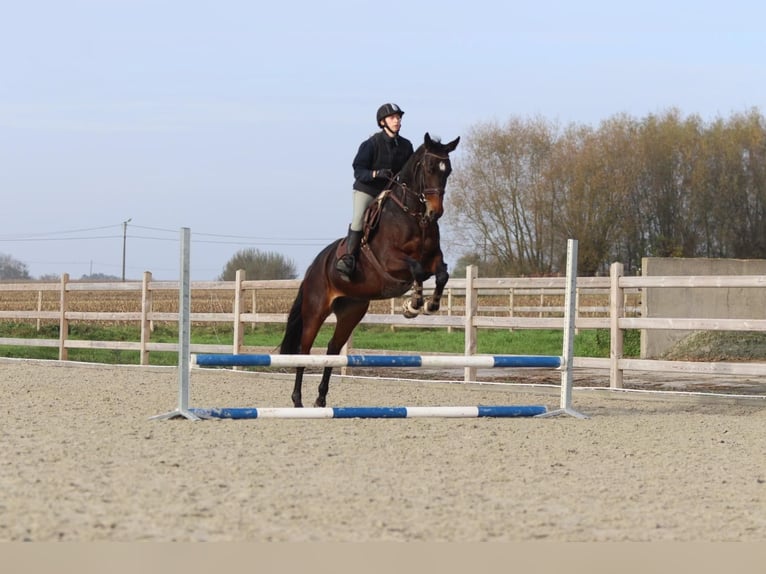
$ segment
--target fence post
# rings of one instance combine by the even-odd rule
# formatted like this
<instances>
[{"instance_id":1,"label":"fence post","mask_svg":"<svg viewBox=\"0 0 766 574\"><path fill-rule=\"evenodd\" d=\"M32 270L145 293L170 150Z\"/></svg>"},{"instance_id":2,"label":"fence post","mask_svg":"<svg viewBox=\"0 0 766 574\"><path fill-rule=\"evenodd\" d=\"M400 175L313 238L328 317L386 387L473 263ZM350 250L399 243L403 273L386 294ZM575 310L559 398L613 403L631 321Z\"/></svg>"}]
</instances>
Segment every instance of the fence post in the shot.
<instances>
[{"instance_id":1,"label":"fence post","mask_svg":"<svg viewBox=\"0 0 766 574\"><path fill-rule=\"evenodd\" d=\"M36 324L36 331L39 333L41 329L41 320L39 314L41 313L42 309L42 290L39 290L38 293L37 306L37 310L38 316Z\"/></svg>"},{"instance_id":2,"label":"fence post","mask_svg":"<svg viewBox=\"0 0 766 574\"><path fill-rule=\"evenodd\" d=\"M475 354L477 349L477 328L474 326L473 319L477 312L478 302L478 289L473 281L478 275L478 271L477 267L473 265L466 266L465 311L464 335L465 339L465 355L470 356ZM476 380L476 367L465 367L464 374L464 380L468 382Z\"/></svg>"},{"instance_id":3,"label":"fence post","mask_svg":"<svg viewBox=\"0 0 766 574\"><path fill-rule=\"evenodd\" d=\"M448 287L447 290L447 316L452 316L453 298L453 293L452 288ZM453 333L453 328L451 325L447 327L447 333Z\"/></svg>"},{"instance_id":4,"label":"fence post","mask_svg":"<svg viewBox=\"0 0 766 574\"><path fill-rule=\"evenodd\" d=\"M514 287L510 287L509 290L509 318L513 318L514 316ZM509 332L513 332L514 331L513 327L509 327Z\"/></svg>"},{"instance_id":5,"label":"fence post","mask_svg":"<svg viewBox=\"0 0 766 574\"><path fill-rule=\"evenodd\" d=\"M60 310L59 333L59 360L64 361L68 360L68 350L66 347L66 342L68 335L68 320L66 316L67 310L67 284L69 280L69 276L66 272L61 275L60 286Z\"/></svg>"},{"instance_id":6,"label":"fence post","mask_svg":"<svg viewBox=\"0 0 766 574\"><path fill-rule=\"evenodd\" d=\"M623 388L623 371L620 369L619 362L623 357L624 335L623 331L619 327L619 321L624 315L624 290L619 287L619 280L623 275L624 269L622 263L614 262L610 268L610 346L610 388L617 389Z\"/></svg>"},{"instance_id":7,"label":"fence post","mask_svg":"<svg viewBox=\"0 0 766 574\"><path fill-rule=\"evenodd\" d=\"M239 354L242 348L243 342L243 325L241 317L243 308L243 290L242 283L245 277L245 270L240 269L236 271L234 287L234 306L233 311L234 315L233 336L233 354Z\"/></svg>"},{"instance_id":8,"label":"fence post","mask_svg":"<svg viewBox=\"0 0 766 574\"><path fill-rule=\"evenodd\" d=\"M140 355L139 359L140 365L149 365L149 353L147 349L147 345L150 339L151 327L148 317L152 307L152 293L149 287L152 277L151 271L144 272L142 281L140 335Z\"/></svg>"},{"instance_id":9,"label":"fence post","mask_svg":"<svg viewBox=\"0 0 766 574\"><path fill-rule=\"evenodd\" d=\"M577 320L580 315L580 301L581 291L579 287L576 288L575 297L574 314L575 322L575 326L574 333L575 335L579 334L579 330L576 326Z\"/></svg>"}]
</instances>

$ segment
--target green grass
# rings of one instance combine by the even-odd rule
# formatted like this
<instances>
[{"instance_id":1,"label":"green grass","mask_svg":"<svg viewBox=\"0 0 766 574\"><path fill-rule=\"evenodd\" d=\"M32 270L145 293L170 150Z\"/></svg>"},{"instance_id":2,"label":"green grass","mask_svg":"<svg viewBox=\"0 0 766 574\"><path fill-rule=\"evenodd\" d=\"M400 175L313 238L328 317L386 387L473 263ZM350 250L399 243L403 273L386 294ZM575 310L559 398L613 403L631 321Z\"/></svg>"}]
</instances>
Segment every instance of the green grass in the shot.
<instances>
[{"instance_id":1,"label":"green grass","mask_svg":"<svg viewBox=\"0 0 766 574\"><path fill-rule=\"evenodd\" d=\"M358 327L353 336L352 349L446 353L459 354L464 353L464 334L461 329L449 333L446 328L417 329L413 328L399 328L392 332L388 326L362 326ZM478 334L478 354L558 355L562 353L563 333L557 330L481 330ZM140 332L136 325L100 327L92 324L75 324L70 326L69 339L107 341L140 341ZM75 361L114 364L139 364L139 353L135 351L92 349L69 349L69 359ZM581 330L574 338L574 355L580 357L609 357L609 330ZM283 333L282 325L266 325L246 329L243 345L277 349ZM0 323L0 337L58 339L58 325L44 326L38 333L33 325L18 323ZM192 328L192 343L228 345L233 344L233 331L230 325L207 325ZM58 348L8 346L0 346L0 356L7 357L54 360L58 358ZM178 333L175 325L159 325L151 335L152 342L178 342ZM624 343L624 357L638 357L640 349L639 331L627 331ZM150 365L177 365L177 353L151 351ZM321 330L314 346L318 349L325 348L332 332L332 326L328 325Z\"/></svg>"}]
</instances>

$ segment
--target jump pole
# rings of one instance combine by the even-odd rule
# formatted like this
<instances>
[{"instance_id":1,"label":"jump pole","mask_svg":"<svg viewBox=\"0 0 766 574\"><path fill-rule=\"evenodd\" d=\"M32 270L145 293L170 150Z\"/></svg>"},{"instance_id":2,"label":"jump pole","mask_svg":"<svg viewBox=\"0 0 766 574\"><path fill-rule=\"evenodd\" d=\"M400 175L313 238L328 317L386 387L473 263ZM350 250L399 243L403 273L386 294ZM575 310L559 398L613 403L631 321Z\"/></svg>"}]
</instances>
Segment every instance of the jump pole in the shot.
<instances>
[{"instance_id":1,"label":"jump pole","mask_svg":"<svg viewBox=\"0 0 766 574\"><path fill-rule=\"evenodd\" d=\"M587 419L587 416L573 409L572 402L574 339L576 312L576 292L578 249L578 241L570 238L567 243L567 253L565 299L562 359L561 379L560 409L544 413L539 417L548 417L560 415L568 415L576 418Z\"/></svg>"},{"instance_id":2,"label":"jump pole","mask_svg":"<svg viewBox=\"0 0 766 574\"><path fill-rule=\"evenodd\" d=\"M572 366L576 278L577 241L569 239L567 253L567 286L565 294L565 320L562 357L509 355L501 356L411 356L370 355L236 355L215 354L191 356L190 348L190 229L181 228L181 269L179 285L179 405L174 411L152 417L150 419L167 419L181 417L191 420L206 418L343 418L486 417L552 416L565 414L579 418L588 418L571 407ZM561 384L561 407L551 413L543 406L413 407L345 407L323 408L232 408L210 409L189 408L189 388L192 362L199 366L325 366L450 367L475 367L479 368L516 367L558 368L562 370Z\"/></svg>"},{"instance_id":3,"label":"jump pole","mask_svg":"<svg viewBox=\"0 0 766 574\"><path fill-rule=\"evenodd\" d=\"M239 419L268 418L291 419L350 418L378 419L383 418L471 418L482 417L505 418L539 416L547 412L545 405L526 405L522 406L488 406L454 407L444 406L422 407L369 407L283 408L243 408L191 409L193 413L201 418L216 418Z\"/></svg>"},{"instance_id":4,"label":"jump pole","mask_svg":"<svg viewBox=\"0 0 766 574\"><path fill-rule=\"evenodd\" d=\"M256 354L200 354L192 356L191 366L248 367L331 367L335 368L350 367L385 367L476 368L561 368L564 364L563 358L558 356L488 355L457 356L411 355L320 355L302 354L280 355Z\"/></svg>"},{"instance_id":5,"label":"jump pole","mask_svg":"<svg viewBox=\"0 0 766 574\"><path fill-rule=\"evenodd\" d=\"M179 417L195 420L201 419L189 410L190 350L191 328L190 312L191 306L190 258L190 228L180 228L180 267L179 290L179 347L178 364L179 386L178 407L173 411L152 417L152 419L169 419Z\"/></svg>"}]
</instances>

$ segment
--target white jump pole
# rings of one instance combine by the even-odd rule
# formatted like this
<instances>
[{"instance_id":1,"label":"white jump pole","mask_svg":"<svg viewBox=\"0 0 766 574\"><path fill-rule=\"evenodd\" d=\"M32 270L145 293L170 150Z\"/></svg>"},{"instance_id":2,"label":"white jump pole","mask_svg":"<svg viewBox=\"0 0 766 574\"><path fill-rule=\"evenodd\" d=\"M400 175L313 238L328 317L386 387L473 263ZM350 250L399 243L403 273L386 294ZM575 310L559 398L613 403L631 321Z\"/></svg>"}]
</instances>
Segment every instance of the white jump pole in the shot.
<instances>
[{"instance_id":1,"label":"white jump pole","mask_svg":"<svg viewBox=\"0 0 766 574\"><path fill-rule=\"evenodd\" d=\"M566 281L565 296L563 343L562 357L564 362L561 371L561 385L560 408L537 416L548 417L564 414L583 419L589 418L572 408L572 399L574 343L574 339L576 312L576 288L577 274L578 242L574 239L568 239L567 246Z\"/></svg>"},{"instance_id":2,"label":"white jump pole","mask_svg":"<svg viewBox=\"0 0 766 574\"><path fill-rule=\"evenodd\" d=\"M182 417L192 420L200 420L200 418L189 410L190 366L190 350L191 328L190 314L191 304L190 261L190 228L181 228L180 235L180 267L179 290L179 353L178 358L179 394L178 407L173 411L152 417L152 419L168 419L178 417Z\"/></svg>"}]
</instances>

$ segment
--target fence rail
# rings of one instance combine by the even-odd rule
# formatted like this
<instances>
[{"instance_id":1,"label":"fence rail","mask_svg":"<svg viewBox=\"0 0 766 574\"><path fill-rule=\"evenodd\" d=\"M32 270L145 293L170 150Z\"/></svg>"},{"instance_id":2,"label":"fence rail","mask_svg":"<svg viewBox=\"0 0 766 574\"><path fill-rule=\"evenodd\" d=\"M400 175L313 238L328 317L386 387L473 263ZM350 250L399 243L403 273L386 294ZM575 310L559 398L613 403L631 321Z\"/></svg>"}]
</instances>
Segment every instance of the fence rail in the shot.
<instances>
[{"instance_id":1,"label":"fence rail","mask_svg":"<svg viewBox=\"0 0 766 574\"><path fill-rule=\"evenodd\" d=\"M58 347L60 360L68 360L68 349L109 349L139 351L141 365L149 364L149 352L178 352L178 344L151 342L151 335L155 322L178 322L178 281L154 281L148 271L140 281L93 283L70 281L66 274L56 283L0 283L0 321L17 321L56 322L59 327L59 339L0 338L0 346ZM766 276L669 276L627 277L622 275L622 264L614 263L608 277L579 277L577 281L575 329L606 329L610 331L610 359L574 357L574 367L609 369L611 388L622 388L624 371L703 373L766 377L766 363L716 363L626 359L622 357L624 332L630 329L680 329L722 331L766 331L766 320L641 317L641 297L644 289L669 287L704 288L766 288ZM467 279L451 279L445 292L442 310L437 314L406 320L399 312L401 299L375 304L361 322L368 325L388 325L393 329L407 327L434 327L465 330L466 349L475 349L476 329L563 329L563 301L566 278L481 278L469 273ZM249 352L242 342L246 325L286 322L287 310L263 310L263 302L276 292L284 292L282 299L291 302L300 280L245 280L241 270L234 281L222 282L214 281L192 282L192 324L227 323L233 326L234 340L232 345L194 344L191 351L196 353ZM127 322L140 324L140 340L135 342L74 340L69 337L69 322ZM134 293L130 311L82 309L94 300L89 293L99 293L108 300L124 301L114 294ZM465 302L468 293L479 302L475 314ZM35 308L9 308L15 300L24 301L18 305ZM424 285L426 292L434 288L432 280ZM85 303L76 297L85 296Z\"/></svg>"}]
</instances>

